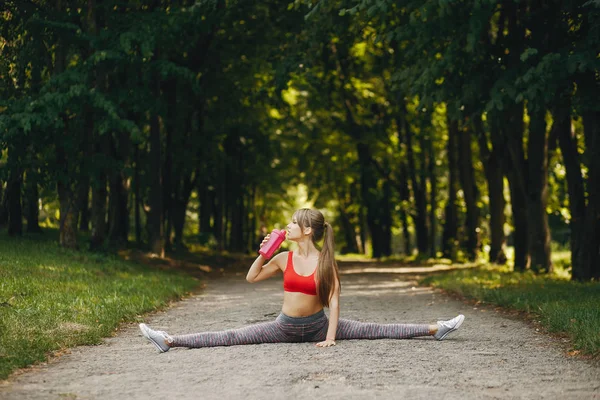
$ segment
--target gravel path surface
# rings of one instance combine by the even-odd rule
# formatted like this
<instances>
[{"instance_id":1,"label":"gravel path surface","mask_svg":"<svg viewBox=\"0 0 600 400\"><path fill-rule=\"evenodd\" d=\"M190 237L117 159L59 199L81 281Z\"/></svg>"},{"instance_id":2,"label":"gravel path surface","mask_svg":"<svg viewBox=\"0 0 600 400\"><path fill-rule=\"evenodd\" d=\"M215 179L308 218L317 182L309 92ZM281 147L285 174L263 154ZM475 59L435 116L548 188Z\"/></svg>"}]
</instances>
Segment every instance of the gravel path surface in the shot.
<instances>
[{"instance_id":1,"label":"gravel path surface","mask_svg":"<svg viewBox=\"0 0 600 400\"><path fill-rule=\"evenodd\" d=\"M0 386L0 399L307 399L318 397L330 399L536 399L600 399L600 367L595 363L567 357L560 340L539 333L528 324L486 308L454 300L431 288L417 287L408 268L364 269L365 264L343 264L341 308L342 317L364 321L382 322L428 323L462 313L467 317L461 328L441 342L428 338L404 340L365 340L339 341L336 347L318 348L311 344L269 344L199 349L174 349L161 355L141 335L136 325L124 326L117 337L107 339L103 345L75 348L64 356L15 376ZM152 328L177 333L227 329L275 319L280 311L282 296L281 280L276 278L252 285L245 282L244 274L227 274L221 278L209 281L204 293L174 304L170 309L147 317L146 321Z\"/></svg>"}]
</instances>

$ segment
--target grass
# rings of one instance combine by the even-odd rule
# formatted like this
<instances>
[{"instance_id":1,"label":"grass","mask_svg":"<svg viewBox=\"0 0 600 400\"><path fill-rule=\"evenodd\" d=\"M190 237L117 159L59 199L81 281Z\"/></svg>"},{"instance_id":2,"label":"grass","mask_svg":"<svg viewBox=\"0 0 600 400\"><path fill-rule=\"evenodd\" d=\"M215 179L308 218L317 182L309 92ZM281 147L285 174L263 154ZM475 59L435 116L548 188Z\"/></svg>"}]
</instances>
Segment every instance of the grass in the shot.
<instances>
[{"instance_id":1,"label":"grass","mask_svg":"<svg viewBox=\"0 0 600 400\"><path fill-rule=\"evenodd\" d=\"M139 320L142 313L159 308L195 289L199 284L198 280L180 272L161 270L122 260L117 257L79 251L71 251L60 248L52 234L46 234L41 238L27 237L14 239L2 234L0 238L0 379L5 379L15 370L47 359L50 353L78 345L100 343L102 338L112 335L121 322Z\"/></svg>"},{"instance_id":2,"label":"grass","mask_svg":"<svg viewBox=\"0 0 600 400\"><path fill-rule=\"evenodd\" d=\"M508 267L501 267L486 265L479 268L460 270L424 278L420 283L441 288L468 298L528 313L540 322L550 332L569 337L575 353L600 358L600 282L582 283L570 281L568 272L561 268L553 275L537 276L530 272L520 273L511 272Z\"/></svg>"}]
</instances>

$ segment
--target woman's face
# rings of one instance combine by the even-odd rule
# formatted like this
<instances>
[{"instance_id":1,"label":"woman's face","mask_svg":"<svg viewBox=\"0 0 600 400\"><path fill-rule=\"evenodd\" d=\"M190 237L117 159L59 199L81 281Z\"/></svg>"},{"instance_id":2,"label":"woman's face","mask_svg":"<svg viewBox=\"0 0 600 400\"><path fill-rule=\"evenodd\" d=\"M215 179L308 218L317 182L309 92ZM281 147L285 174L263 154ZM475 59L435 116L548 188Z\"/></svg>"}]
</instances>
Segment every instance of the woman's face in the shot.
<instances>
[{"instance_id":1,"label":"woman's face","mask_svg":"<svg viewBox=\"0 0 600 400\"><path fill-rule=\"evenodd\" d=\"M286 226L287 234L287 239L290 240L298 240L304 237L303 229L299 225L295 215L294 215L291 222Z\"/></svg>"}]
</instances>

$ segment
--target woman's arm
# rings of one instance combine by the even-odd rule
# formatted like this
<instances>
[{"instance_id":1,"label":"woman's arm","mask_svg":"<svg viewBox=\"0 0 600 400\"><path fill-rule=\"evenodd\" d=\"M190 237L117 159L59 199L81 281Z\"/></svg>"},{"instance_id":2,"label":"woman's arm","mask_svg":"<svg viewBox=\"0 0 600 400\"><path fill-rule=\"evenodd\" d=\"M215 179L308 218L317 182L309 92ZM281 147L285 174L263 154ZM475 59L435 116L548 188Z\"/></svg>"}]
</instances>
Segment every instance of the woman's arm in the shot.
<instances>
[{"instance_id":1,"label":"woman's arm","mask_svg":"<svg viewBox=\"0 0 600 400\"><path fill-rule=\"evenodd\" d=\"M339 318L340 309L339 306L339 282L340 281L336 280L334 290L330 299L329 304L330 313L329 314L329 324L325 341L317 343L316 346L321 347L327 347L336 345L335 341Z\"/></svg>"},{"instance_id":2,"label":"woman's arm","mask_svg":"<svg viewBox=\"0 0 600 400\"><path fill-rule=\"evenodd\" d=\"M247 274L246 278L248 282L252 283L260 281L271 277L275 275L278 271L283 269L281 265L285 266L285 260L287 260L287 256L288 252L282 252L273 257L269 262L265 264L266 260L262 255L259 255L250 268Z\"/></svg>"}]
</instances>

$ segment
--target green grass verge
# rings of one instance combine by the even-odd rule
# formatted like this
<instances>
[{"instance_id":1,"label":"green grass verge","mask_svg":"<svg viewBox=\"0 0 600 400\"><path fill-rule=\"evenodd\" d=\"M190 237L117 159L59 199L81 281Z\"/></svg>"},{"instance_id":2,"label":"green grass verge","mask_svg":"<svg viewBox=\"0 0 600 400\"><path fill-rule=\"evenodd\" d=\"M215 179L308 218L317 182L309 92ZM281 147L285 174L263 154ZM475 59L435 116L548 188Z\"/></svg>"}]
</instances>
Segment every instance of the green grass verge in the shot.
<instances>
[{"instance_id":1,"label":"green grass verge","mask_svg":"<svg viewBox=\"0 0 600 400\"><path fill-rule=\"evenodd\" d=\"M425 278L419 283L440 288L476 300L530 313L535 316L549 332L567 335L571 339L574 350L595 357L600 357L600 282L582 283L569 281L564 272L549 276L537 276L530 272L522 273L510 272L507 267L484 266L477 268L450 272Z\"/></svg>"},{"instance_id":2,"label":"green grass verge","mask_svg":"<svg viewBox=\"0 0 600 400\"><path fill-rule=\"evenodd\" d=\"M140 314L164 306L171 300L179 298L198 286L199 281L187 275L173 271L162 271L109 256L80 251L69 251L59 247L51 233L38 238L28 237L14 239L0 234L0 379L4 379L15 370L46 359L51 352L78 345L99 343L103 337L111 336L120 322L138 320Z\"/></svg>"}]
</instances>

